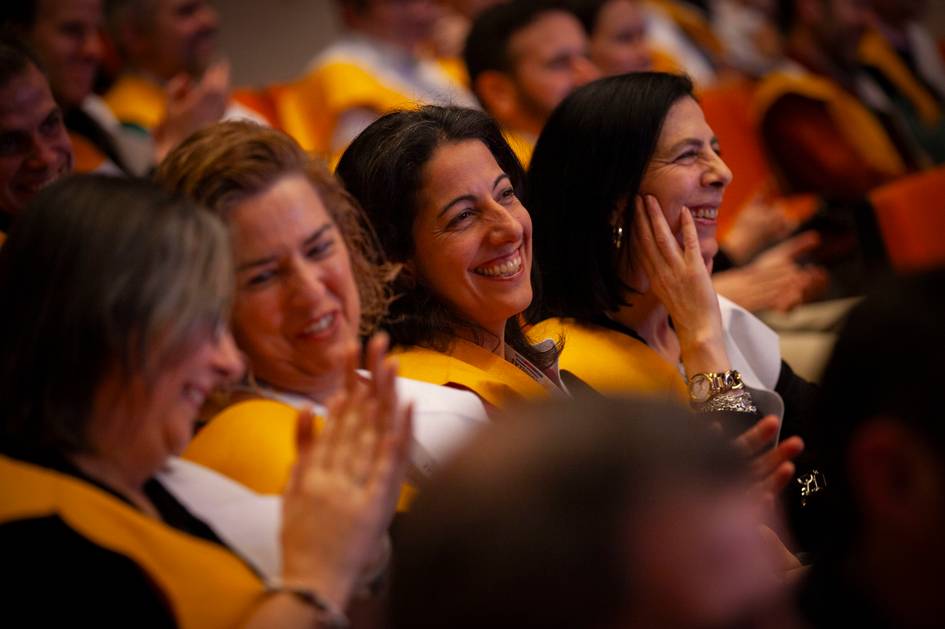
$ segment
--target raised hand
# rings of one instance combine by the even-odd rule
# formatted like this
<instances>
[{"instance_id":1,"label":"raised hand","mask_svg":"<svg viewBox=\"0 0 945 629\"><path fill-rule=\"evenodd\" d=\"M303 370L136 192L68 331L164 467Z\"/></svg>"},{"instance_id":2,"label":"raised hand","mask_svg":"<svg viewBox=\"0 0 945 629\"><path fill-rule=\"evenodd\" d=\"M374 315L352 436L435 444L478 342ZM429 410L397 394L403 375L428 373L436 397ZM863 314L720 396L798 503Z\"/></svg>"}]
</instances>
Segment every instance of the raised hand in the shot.
<instances>
[{"instance_id":1,"label":"raised hand","mask_svg":"<svg viewBox=\"0 0 945 629\"><path fill-rule=\"evenodd\" d=\"M751 472L757 489L765 496L774 497L788 485L796 468L792 462L804 449L804 444L800 437L794 436L782 441L774 448L768 449L778 430L780 422L776 416L770 415L761 419L753 426L740 435L734 442L736 449L745 456L752 459Z\"/></svg>"},{"instance_id":2,"label":"raised hand","mask_svg":"<svg viewBox=\"0 0 945 629\"><path fill-rule=\"evenodd\" d=\"M228 61L220 60L211 65L197 82L187 74L176 75L167 83L167 106L165 118L154 131L157 158L158 162L171 150L193 133L220 120L225 112L229 101L230 91L230 67Z\"/></svg>"},{"instance_id":3,"label":"raised hand","mask_svg":"<svg viewBox=\"0 0 945 629\"><path fill-rule=\"evenodd\" d=\"M632 238L632 265L642 268L649 280L649 288L663 304L672 319L679 340L682 359L688 373L725 371L730 368L724 345L721 317L718 301L700 246L694 220L688 208L682 208L680 219L682 245L677 240L666 221L658 201L654 196L637 197Z\"/></svg>"},{"instance_id":4,"label":"raised hand","mask_svg":"<svg viewBox=\"0 0 945 629\"><path fill-rule=\"evenodd\" d=\"M355 371L357 348L353 345L347 358L347 376L344 389L329 402L326 424L321 434L316 434L311 413L300 413L297 435L299 456L284 493L283 514L283 580L286 584L314 589L342 610L346 606L358 576L375 554L380 540L391 520L405 472L411 438L411 408L399 405L394 385L397 365L385 359L387 344L386 336L372 338L368 348L368 363L373 377L370 383L362 382Z\"/></svg>"}]
</instances>

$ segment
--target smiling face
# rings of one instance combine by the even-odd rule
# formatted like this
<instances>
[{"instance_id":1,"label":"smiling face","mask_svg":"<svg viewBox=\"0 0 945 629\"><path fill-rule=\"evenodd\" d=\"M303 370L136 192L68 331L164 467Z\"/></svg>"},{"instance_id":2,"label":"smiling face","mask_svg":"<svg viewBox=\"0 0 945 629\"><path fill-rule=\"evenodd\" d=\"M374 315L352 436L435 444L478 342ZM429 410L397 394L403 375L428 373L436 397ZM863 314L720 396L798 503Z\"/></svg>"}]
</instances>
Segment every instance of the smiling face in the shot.
<instances>
[{"instance_id":1,"label":"smiling face","mask_svg":"<svg viewBox=\"0 0 945 629\"><path fill-rule=\"evenodd\" d=\"M21 75L14 78L0 89L0 211L17 214L37 192L72 169L73 157L71 145L63 123L62 112L54 100L45 77L31 64Z\"/></svg>"},{"instance_id":2,"label":"smiling face","mask_svg":"<svg viewBox=\"0 0 945 629\"><path fill-rule=\"evenodd\" d=\"M605 76L649 70L652 64L651 54L646 41L646 22L639 0L611 0L600 9L590 41L589 50L591 58Z\"/></svg>"},{"instance_id":3,"label":"smiling face","mask_svg":"<svg viewBox=\"0 0 945 629\"><path fill-rule=\"evenodd\" d=\"M458 316L502 338L506 321L524 310L532 300L530 276L532 256L531 218L516 196L510 181L486 146L477 139L440 145L423 168L418 212L413 226L414 254L410 264L421 281Z\"/></svg>"},{"instance_id":4,"label":"smiling face","mask_svg":"<svg viewBox=\"0 0 945 629\"><path fill-rule=\"evenodd\" d=\"M708 264L718 251L716 236L718 211L725 189L732 179L732 173L721 159L718 144L698 104L691 97L683 97L671 107L664 121L657 145L640 185L640 193L655 196L673 233L680 237L680 217L683 206L690 209L695 220L703 257Z\"/></svg>"},{"instance_id":5,"label":"smiling face","mask_svg":"<svg viewBox=\"0 0 945 629\"><path fill-rule=\"evenodd\" d=\"M146 32L142 33L145 47L141 55L143 62L148 64L148 69L166 80L183 71L198 77L209 66L217 52L217 34L219 23L219 16L212 3L207 0L156 0L153 15Z\"/></svg>"},{"instance_id":6,"label":"smiling face","mask_svg":"<svg viewBox=\"0 0 945 629\"><path fill-rule=\"evenodd\" d=\"M94 405L94 418L90 425L89 441L100 453L111 455L116 452L133 467L130 471L139 479L149 479L171 456L180 454L192 438L196 419L208 395L216 388L239 377L243 368L242 361L229 330L222 325L216 330L204 329L201 338L160 369L156 377L151 378L139 373L126 378L114 372L107 376L97 392Z\"/></svg>"},{"instance_id":7,"label":"smiling face","mask_svg":"<svg viewBox=\"0 0 945 629\"><path fill-rule=\"evenodd\" d=\"M520 117L529 120L530 131L538 132L556 106L576 88L598 77L598 70L587 57L587 40L580 22L572 15L564 11L552 10L540 15L531 23L513 35L509 41L509 56L512 61Z\"/></svg>"},{"instance_id":8,"label":"smiling face","mask_svg":"<svg viewBox=\"0 0 945 629\"><path fill-rule=\"evenodd\" d=\"M356 341L360 317L360 303L345 242L317 192L302 174L287 174L265 191L235 205L230 214L237 271L237 293L233 311L233 326L237 341L256 377L276 387L305 394L322 401L340 386L344 378L345 352Z\"/></svg>"},{"instance_id":9,"label":"smiling face","mask_svg":"<svg viewBox=\"0 0 945 629\"><path fill-rule=\"evenodd\" d=\"M60 103L67 108L78 106L90 93L98 66L102 59L103 51L99 33L103 19L101 0L41 0L36 20L27 38L42 60L49 74L49 82Z\"/></svg>"}]
</instances>

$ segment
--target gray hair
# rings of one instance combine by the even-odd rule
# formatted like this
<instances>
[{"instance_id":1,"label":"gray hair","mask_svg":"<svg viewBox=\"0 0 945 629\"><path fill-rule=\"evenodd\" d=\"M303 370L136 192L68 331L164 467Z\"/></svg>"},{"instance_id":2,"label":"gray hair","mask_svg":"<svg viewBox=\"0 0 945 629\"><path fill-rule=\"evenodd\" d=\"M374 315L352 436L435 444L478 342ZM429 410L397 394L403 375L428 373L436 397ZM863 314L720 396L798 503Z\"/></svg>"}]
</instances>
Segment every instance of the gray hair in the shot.
<instances>
[{"instance_id":1,"label":"gray hair","mask_svg":"<svg viewBox=\"0 0 945 629\"><path fill-rule=\"evenodd\" d=\"M218 329L226 319L233 290L233 272L227 231L218 218L188 201L176 198L148 182L87 175L67 178L40 193L14 225L0 255L0 320L0 392L5 406L0 431L5 446L30 450L81 451L89 448L85 432L92 413L94 397L106 375L116 372L126 379L139 374L151 380L181 355Z\"/></svg>"}]
</instances>

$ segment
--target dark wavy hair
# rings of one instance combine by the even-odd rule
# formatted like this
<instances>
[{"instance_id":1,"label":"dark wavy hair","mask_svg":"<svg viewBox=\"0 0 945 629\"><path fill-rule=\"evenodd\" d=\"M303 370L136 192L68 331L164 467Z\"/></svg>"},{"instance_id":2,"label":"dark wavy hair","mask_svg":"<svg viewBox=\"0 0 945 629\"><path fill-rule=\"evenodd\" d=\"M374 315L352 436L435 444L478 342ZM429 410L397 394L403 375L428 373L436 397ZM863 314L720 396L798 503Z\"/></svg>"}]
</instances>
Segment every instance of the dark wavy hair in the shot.
<instances>
[{"instance_id":1,"label":"dark wavy hair","mask_svg":"<svg viewBox=\"0 0 945 629\"><path fill-rule=\"evenodd\" d=\"M628 246L633 219L633 200L654 152L668 111L679 99L693 96L693 84L688 77L673 74L646 72L603 78L579 88L566 98L551 115L538 140L531 160L525 204L532 211L536 265L541 274L535 286L535 298L525 316L533 323L549 317L569 317L590 321L625 304L625 297L631 289L621 280L613 238L612 216L620 203L629 200L622 224L622 247Z\"/></svg>"},{"instance_id":2,"label":"dark wavy hair","mask_svg":"<svg viewBox=\"0 0 945 629\"><path fill-rule=\"evenodd\" d=\"M470 140L480 140L491 152L497 163L508 176L517 194L521 196L524 179L524 170L493 120L481 111L456 107L426 106L418 109L392 112L375 121L356 138L341 157L336 173L370 218L378 235L385 254L392 263L404 263L414 255L413 227L418 210L423 168L437 148L445 144ZM459 317L425 286L409 273L400 272L394 283L395 297L383 326L388 330L395 345L429 347L446 352L458 328L468 329L484 344L485 332L475 324ZM505 340L515 350L539 366L545 367L554 361L558 351L540 352L530 344L517 317L511 317L506 324ZM537 273L533 264L532 282Z\"/></svg>"}]
</instances>

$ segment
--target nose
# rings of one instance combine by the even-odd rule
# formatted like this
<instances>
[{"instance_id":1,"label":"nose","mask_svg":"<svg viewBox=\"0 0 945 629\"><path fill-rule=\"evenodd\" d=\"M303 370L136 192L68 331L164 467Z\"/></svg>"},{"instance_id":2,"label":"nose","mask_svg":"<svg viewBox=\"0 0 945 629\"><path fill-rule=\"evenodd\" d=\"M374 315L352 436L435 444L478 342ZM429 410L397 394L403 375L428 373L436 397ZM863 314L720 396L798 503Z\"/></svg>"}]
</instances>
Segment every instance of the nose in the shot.
<instances>
[{"instance_id":1,"label":"nose","mask_svg":"<svg viewBox=\"0 0 945 629\"><path fill-rule=\"evenodd\" d=\"M522 222L510 209L497 202L491 201L488 216L490 226L489 237L491 242L498 245L507 243L520 241L523 237L524 229Z\"/></svg>"},{"instance_id":2,"label":"nose","mask_svg":"<svg viewBox=\"0 0 945 629\"><path fill-rule=\"evenodd\" d=\"M57 150L56 144L41 136L37 137L34 136L32 148L27 159L27 163L30 168L37 171L44 170L51 170L56 169L61 158L59 149Z\"/></svg>"},{"instance_id":3,"label":"nose","mask_svg":"<svg viewBox=\"0 0 945 629\"><path fill-rule=\"evenodd\" d=\"M712 151L712 158L703 176L703 184L719 187L723 189L728 186L732 180L733 176L732 172L719 155Z\"/></svg>"},{"instance_id":4,"label":"nose","mask_svg":"<svg viewBox=\"0 0 945 629\"><path fill-rule=\"evenodd\" d=\"M572 80L575 87L581 86L600 77L600 70L585 54L574 56L572 63Z\"/></svg>"},{"instance_id":5,"label":"nose","mask_svg":"<svg viewBox=\"0 0 945 629\"><path fill-rule=\"evenodd\" d=\"M226 381L234 381L241 377L245 369L245 365L242 356L228 327L226 327L223 331L215 340L213 347L213 353L212 362L214 370Z\"/></svg>"},{"instance_id":6,"label":"nose","mask_svg":"<svg viewBox=\"0 0 945 629\"><path fill-rule=\"evenodd\" d=\"M94 61L97 63L101 61L104 55L104 45L102 41L101 36L97 31L88 31L83 38L81 48L82 58Z\"/></svg>"},{"instance_id":7,"label":"nose","mask_svg":"<svg viewBox=\"0 0 945 629\"><path fill-rule=\"evenodd\" d=\"M208 2L203 2L202 9L200 14L201 22L205 28L214 31L218 30L219 22L219 14L213 5Z\"/></svg>"},{"instance_id":8,"label":"nose","mask_svg":"<svg viewBox=\"0 0 945 629\"><path fill-rule=\"evenodd\" d=\"M325 297L326 287L318 266L299 262L292 269L290 281L290 304L306 307L317 304Z\"/></svg>"}]
</instances>

